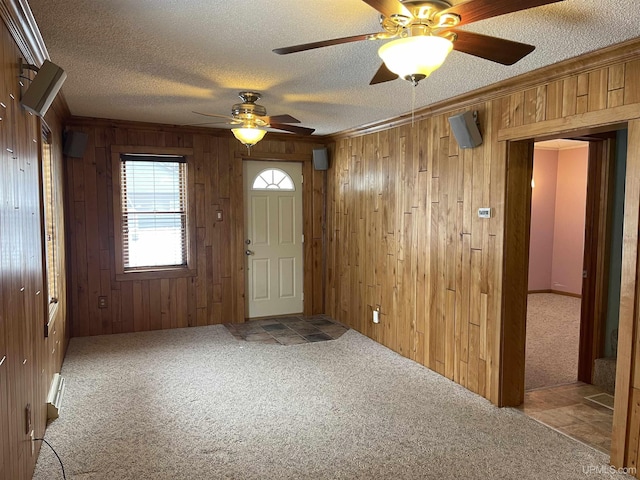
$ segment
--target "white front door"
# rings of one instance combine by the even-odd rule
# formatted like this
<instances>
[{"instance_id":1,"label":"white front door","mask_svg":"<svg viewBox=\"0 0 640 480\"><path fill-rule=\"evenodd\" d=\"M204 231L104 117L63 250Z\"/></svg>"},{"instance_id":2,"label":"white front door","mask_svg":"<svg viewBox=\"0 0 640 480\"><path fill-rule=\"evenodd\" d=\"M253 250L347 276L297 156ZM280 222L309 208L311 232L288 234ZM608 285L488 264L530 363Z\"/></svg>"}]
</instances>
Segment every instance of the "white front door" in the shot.
<instances>
[{"instance_id":1,"label":"white front door","mask_svg":"<svg viewBox=\"0 0 640 480\"><path fill-rule=\"evenodd\" d=\"M244 161L245 237L245 246L247 265L248 318L252 318L285 314L298 313L303 312L303 259L302 208L302 164L295 162Z\"/></svg>"}]
</instances>

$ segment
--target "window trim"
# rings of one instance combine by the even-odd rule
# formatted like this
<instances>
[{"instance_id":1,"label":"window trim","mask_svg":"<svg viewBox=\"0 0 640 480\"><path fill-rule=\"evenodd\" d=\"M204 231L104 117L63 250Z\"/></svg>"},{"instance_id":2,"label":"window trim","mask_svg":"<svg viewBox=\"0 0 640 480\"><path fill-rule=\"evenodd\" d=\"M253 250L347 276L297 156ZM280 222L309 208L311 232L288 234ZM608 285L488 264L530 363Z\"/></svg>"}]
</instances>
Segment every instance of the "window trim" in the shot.
<instances>
[{"instance_id":1,"label":"window trim","mask_svg":"<svg viewBox=\"0 0 640 480\"><path fill-rule=\"evenodd\" d=\"M195 252L196 232L195 225L196 221L195 202L195 173L193 153L192 148L113 145L111 149L112 175L113 226L115 259L115 274L116 280L143 280L163 278L175 278L196 276L196 263ZM150 267L149 269L128 271L124 269L123 252L121 190L120 176L121 172L120 154L176 155L185 157L187 169L187 228L187 266Z\"/></svg>"}]
</instances>

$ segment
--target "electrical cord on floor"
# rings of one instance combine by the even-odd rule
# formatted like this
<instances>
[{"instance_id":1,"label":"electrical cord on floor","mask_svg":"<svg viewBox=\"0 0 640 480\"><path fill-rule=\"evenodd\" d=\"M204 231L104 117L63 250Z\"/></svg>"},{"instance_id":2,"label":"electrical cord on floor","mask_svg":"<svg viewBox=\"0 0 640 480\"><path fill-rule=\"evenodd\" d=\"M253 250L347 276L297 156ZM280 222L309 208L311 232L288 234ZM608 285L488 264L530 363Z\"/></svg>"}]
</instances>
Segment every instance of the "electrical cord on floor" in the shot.
<instances>
[{"instance_id":1,"label":"electrical cord on floor","mask_svg":"<svg viewBox=\"0 0 640 480\"><path fill-rule=\"evenodd\" d=\"M43 438L34 438L33 441L41 441L45 443L53 452L54 454L57 458L61 466L63 479L66 480L66 477L63 463L60 457L55 450L48 441L47 441Z\"/></svg>"}]
</instances>

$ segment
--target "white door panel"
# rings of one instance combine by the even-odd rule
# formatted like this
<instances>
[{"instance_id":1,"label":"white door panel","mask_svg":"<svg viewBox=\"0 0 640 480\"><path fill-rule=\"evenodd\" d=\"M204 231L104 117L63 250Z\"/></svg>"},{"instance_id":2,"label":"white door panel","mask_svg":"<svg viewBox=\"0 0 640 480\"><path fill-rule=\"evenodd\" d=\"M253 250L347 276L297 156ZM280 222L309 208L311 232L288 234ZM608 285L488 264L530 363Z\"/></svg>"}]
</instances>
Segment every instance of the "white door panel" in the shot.
<instances>
[{"instance_id":1,"label":"white door panel","mask_svg":"<svg viewBox=\"0 0 640 480\"><path fill-rule=\"evenodd\" d=\"M278 197L279 215L278 221L279 233L279 244L282 246L295 244L295 199L292 197Z\"/></svg>"},{"instance_id":2,"label":"white door panel","mask_svg":"<svg viewBox=\"0 0 640 480\"><path fill-rule=\"evenodd\" d=\"M296 293L295 284L296 279L295 268L295 258L279 258L279 279L280 283L279 287L279 298L294 298Z\"/></svg>"},{"instance_id":3,"label":"white door panel","mask_svg":"<svg viewBox=\"0 0 640 480\"><path fill-rule=\"evenodd\" d=\"M270 291L269 263L269 259L253 259L252 264L252 283L254 287L252 291L254 293L249 297L256 301L260 301L269 300L271 296Z\"/></svg>"},{"instance_id":4,"label":"white door panel","mask_svg":"<svg viewBox=\"0 0 640 480\"><path fill-rule=\"evenodd\" d=\"M252 241L251 245L256 246L269 246L269 231L268 227L269 223L269 198L265 196L256 196L251 196L251 203L252 207L251 212L251 223L252 227L250 231L252 235L251 239Z\"/></svg>"},{"instance_id":5,"label":"white door panel","mask_svg":"<svg viewBox=\"0 0 640 480\"><path fill-rule=\"evenodd\" d=\"M245 197L245 229L246 239L251 242L244 248L251 253L247 258L247 280L248 318L303 312L303 284L302 205L302 164L292 162L274 162L244 161ZM258 189L253 188L255 178ZM290 177L291 183L286 176Z\"/></svg>"}]
</instances>

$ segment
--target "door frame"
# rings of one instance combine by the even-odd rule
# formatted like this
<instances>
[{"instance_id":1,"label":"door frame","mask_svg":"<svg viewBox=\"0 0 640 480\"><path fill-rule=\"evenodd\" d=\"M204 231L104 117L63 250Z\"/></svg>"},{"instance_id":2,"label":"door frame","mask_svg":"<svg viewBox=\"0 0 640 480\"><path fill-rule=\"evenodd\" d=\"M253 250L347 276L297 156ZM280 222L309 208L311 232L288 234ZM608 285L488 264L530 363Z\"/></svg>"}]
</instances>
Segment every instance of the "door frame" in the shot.
<instances>
[{"instance_id":1,"label":"door frame","mask_svg":"<svg viewBox=\"0 0 640 480\"><path fill-rule=\"evenodd\" d=\"M610 252L613 212L613 200L615 173L615 132L607 134L580 138L589 141L589 149L587 187L587 203L585 215L585 230L581 311L578 380L587 383L592 383L594 362L604 354L605 332L608 299Z\"/></svg>"},{"instance_id":2,"label":"door frame","mask_svg":"<svg viewBox=\"0 0 640 480\"><path fill-rule=\"evenodd\" d=\"M297 162L302 164L303 181L302 186L302 217L304 241L303 248L303 315L313 315L313 300L314 277L312 244L313 234L312 203L313 187L311 179L313 174L311 154L264 153L252 151L250 155L235 151L236 160L243 162L240 169L242 173L244 161L287 162ZM244 240L248 237L245 228L245 207L244 188L240 197L241 203L239 207L242 214L241 222L236 223L240 230L236 237L241 243L238 252L242 259L241 265L246 265ZM246 304L246 287L245 290L245 297L244 320L249 320L246 316L247 309ZM246 285L246 269L243 268L243 275L242 282ZM244 177L241 182L244 186Z\"/></svg>"},{"instance_id":3,"label":"door frame","mask_svg":"<svg viewBox=\"0 0 640 480\"><path fill-rule=\"evenodd\" d=\"M528 138L520 140L507 141L506 164L506 182L503 278L501 348L499 406L518 406L524 402L526 329L529 253L531 214L531 180L533 169L534 142L539 139ZM604 346L604 324L606 315L612 206L615 135L616 126L611 126L613 130L597 135L570 133L544 137L538 140L565 138L589 141L589 162L585 234L584 269L590 272L587 279L583 280L579 357L579 380L591 383L593 361L602 353Z\"/></svg>"},{"instance_id":4,"label":"door frame","mask_svg":"<svg viewBox=\"0 0 640 480\"><path fill-rule=\"evenodd\" d=\"M504 240L501 317L501 345L500 378L498 402L499 406L518 406L524 401L524 388L527 302L531 209L534 139L507 142L506 161Z\"/></svg>"}]
</instances>

